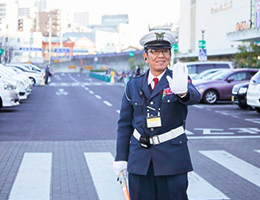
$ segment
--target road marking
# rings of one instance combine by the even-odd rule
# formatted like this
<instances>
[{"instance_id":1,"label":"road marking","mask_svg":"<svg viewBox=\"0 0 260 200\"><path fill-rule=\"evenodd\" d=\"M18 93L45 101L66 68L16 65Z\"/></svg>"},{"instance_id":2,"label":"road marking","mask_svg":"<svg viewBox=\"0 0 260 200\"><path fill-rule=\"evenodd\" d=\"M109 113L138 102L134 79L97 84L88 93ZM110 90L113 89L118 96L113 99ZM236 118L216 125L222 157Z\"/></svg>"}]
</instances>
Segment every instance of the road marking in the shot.
<instances>
[{"instance_id":1,"label":"road marking","mask_svg":"<svg viewBox=\"0 0 260 200\"><path fill-rule=\"evenodd\" d=\"M214 131L223 131L223 129L216 129L202 128L194 128L194 130L202 130L202 134L205 135L209 135L224 134L235 134L232 132L211 132Z\"/></svg>"},{"instance_id":2,"label":"road marking","mask_svg":"<svg viewBox=\"0 0 260 200\"><path fill-rule=\"evenodd\" d=\"M200 105L194 105L192 106L198 108L203 109L204 107Z\"/></svg>"},{"instance_id":3,"label":"road marking","mask_svg":"<svg viewBox=\"0 0 260 200\"><path fill-rule=\"evenodd\" d=\"M116 112L120 114L120 110L116 110Z\"/></svg>"},{"instance_id":4,"label":"road marking","mask_svg":"<svg viewBox=\"0 0 260 200\"><path fill-rule=\"evenodd\" d=\"M219 150L214 151L198 151L207 157L211 159L221 165L225 167L231 171L235 173L243 178L259 187L260 187L260 169L242 160L223 150Z\"/></svg>"},{"instance_id":5,"label":"road marking","mask_svg":"<svg viewBox=\"0 0 260 200\"><path fill-rule=\"evenodd\" d=\"M89 90L89 88L87 87L85 87L85 90Z\"/></svg>"},{"instance_id":6,"label":"road marking","mask_svg":"<svg viewBox=\"0 0 260 200\"><path fill-rule=\"evenodd\" d=\"M116 181L116 177L114 172L112 168L112 164L114 160L114 159L111 153L107 152L98 152L94 153L84 153L85 158L88 166L91 173L92 178L100 200L106 200L110 199L123 200L123 195L120 186L120 184Z\"/></svg>"},{"instance_id":7,"label":"road marking","mask_svg":"<svg viewBox=\"0 0 260 200\"><path fill-rule=\"evenodd\" d=\"M189 173L188 174L189 184L187 192L190 200L210 200L208 199L220 200L229 199L228 197L224 195L224 194L201 177L197 174L195 172L191 172Z\"/></svg>"},{"instance_id":8,"label":"road marking","mask_svg":"<svg viewBox=\"0 0 260 200\"><path fill-rule=\"evenodd\" d=\"M258 153L260 153L260 150L254 150Z\"/></svg>"},{"instance_id":9,"label":"road marking","mask_svg":"<svg viewBox=\"0 0 260 200\"><path fill-rule=\"evenodd\" d=\"M108 106L112 106L112 104L107 101L102 101Z\"/></svg>"},{"instance_id":10,"label":"road marking","mask_svg":"<svg viewBox=\"0 0 260 200\"><path fill-rule=\"evenodd\" d=\"M94 85L99 85L99 86L103 84L99 83L94 83Z\"/></svg>"},{"instance_id":11,"label":"road marking","mask_svg":"<svg viewBox=\"0 0 260 200\"><path fill-rule=\"evenodd\" d=\"M101 99L101 97L99 95L95 95L95 96L97 99Z\"/></svg>"},{"instance_id":12,"label":"road marking","mask_svg":"<svg viewBox=\"0 0 260 200\"><path fill-rule=\"evenodd\" d=\"M194 135L194 132L193 134L190 130L189 132L187 129L185 131L186 135Z\"/></svg>"},{"instance_id":13,"label":"road marking","mask_svg":"<svg viewBox=\"0 0 260 200\"><path fill-rule=\"evenodd\" d=\"M20 167L16 178L10 194L9 200L19 200L23 199L30 200L49 200L50 198L51 173L52 167L51 169L52 163L52 153L25 153Z\"/></svg>"},{"instance_id":14,"label":"road marking","mask_svg":"<svg viewBox=\"0 0 260 200\"><path fill-rule=\"evenodd\" d=\"M260 133L260 129L258 128L252 127L254 128L245 127L247 128L228 128L231 130L237 130L238 133L245 133L256 134Z\"/></svg>"},{"instance_id":15,"label":"road marking","mask_svg":"<svg viewBox=\"0 0 260 200\"><path fill-rule=\"evenodd\" d=\"M243 119L250 122L251 122L260 124L260 119L256 118L251 118L253 119Z\"/></svg>"},{"instance_id":16,"label":"road marking","mask_svg":"<svg viewBox=\"0 0 260 200\"><path fill-rule=\"evenodd\" d=\"M91 90L89 90L90 95L91 94L93 94L95 93Z\"/></svg>"},{"instance_id":17,"label":"road marking","mask_svg":"<svg viewBox=\"0 0 260 200\"><path fill-rule=\"evenodd\" d=\"M69 74L68 75L74 82L79 83L81 83L79 81L75 79Z\"/></svg>"},{"instance_id":18,"label":"road marking","mask_svg":"<svg viewBox=\"0 0 260 200\"><path fill-rule=\"evenodd\" d=\"M249 136L245 135L247 136L189 136L188 139L255 139L260 138L260 136L259 135L255 136Z\"/></svg>"},{"instance_id":19,"label":"road marking","mask_svg":"<svg viewBox=\"0 0 260 200\"><path fill-rule=\"evenodd\" d=\"M67 93L64 89L60 88L56 93L56 95L68 95L68 91Z\"/></svg>"}]
</instances>

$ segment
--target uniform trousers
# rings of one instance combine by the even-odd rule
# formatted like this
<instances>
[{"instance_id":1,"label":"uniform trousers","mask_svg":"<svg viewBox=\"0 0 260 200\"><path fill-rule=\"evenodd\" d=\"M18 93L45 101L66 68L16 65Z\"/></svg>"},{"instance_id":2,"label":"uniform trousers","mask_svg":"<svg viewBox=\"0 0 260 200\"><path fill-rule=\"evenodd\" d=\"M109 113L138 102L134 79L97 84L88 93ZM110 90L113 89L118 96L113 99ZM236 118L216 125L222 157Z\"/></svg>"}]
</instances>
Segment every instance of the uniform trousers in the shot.
<instances>
[{"instance_id":1,"label":"uniform trousers","mask_svg":"<svg viewBox=\"0 0 260 200\"><path fill-rule=\"evenodd\" d=\"M186 193L188 185L187 173L180 174L176 175L164 176L154 176L153 165L151 161L147 174L148 175L138 175L130 173L128 174L129 180L129 185L130 199L133 200L188 200L187 193Z\"/></svg>"}]
</instances>

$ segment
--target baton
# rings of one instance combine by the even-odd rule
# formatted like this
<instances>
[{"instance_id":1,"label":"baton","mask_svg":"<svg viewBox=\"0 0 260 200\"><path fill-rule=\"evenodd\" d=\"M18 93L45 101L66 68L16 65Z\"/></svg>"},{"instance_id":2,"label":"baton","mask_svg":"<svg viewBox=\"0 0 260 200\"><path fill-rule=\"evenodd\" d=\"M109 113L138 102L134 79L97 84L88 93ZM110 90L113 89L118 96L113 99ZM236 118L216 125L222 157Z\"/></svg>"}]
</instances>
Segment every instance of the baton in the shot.
<instances>
[{"instance_id":1,"label":"baton","mask_svg":"<svg viewBox=\"0 0 260 200\"><path fill-rule=\"evenodd\" d=\"M124 197L125 200L130 200L129 193L128 194L128 189L127 185L126 178L123 173L124 172L120 172L119 179L119 180L122 190Z\"/></svg>"}]
</instances>

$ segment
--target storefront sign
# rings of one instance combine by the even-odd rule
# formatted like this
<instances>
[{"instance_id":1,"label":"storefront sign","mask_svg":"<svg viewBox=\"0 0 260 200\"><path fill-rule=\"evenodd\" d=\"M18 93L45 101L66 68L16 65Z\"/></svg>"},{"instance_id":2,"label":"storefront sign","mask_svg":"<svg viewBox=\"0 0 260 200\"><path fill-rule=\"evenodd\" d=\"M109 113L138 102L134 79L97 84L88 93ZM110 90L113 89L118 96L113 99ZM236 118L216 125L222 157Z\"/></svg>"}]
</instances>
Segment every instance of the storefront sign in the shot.
<instances>
[{"instance_id":1,"label":"storefront sign","mask_svg":"<svg viewBox=\"0 0 260 200\"><path fill-rule=\"evenodd\" d=\"M232 8L232 0L224 0L221 2L216 3L212 6L211 7L211 12L212 14L216 13Z\"/></svg>"}]
</instances>

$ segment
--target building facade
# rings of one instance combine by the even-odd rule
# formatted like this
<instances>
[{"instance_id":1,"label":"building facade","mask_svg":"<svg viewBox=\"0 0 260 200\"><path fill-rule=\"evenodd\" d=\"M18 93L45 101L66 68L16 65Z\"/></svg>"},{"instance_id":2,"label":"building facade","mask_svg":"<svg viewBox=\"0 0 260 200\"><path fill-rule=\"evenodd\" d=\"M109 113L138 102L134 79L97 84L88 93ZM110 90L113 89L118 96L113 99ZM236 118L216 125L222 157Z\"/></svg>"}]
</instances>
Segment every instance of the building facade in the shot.
<instances>
[{"instance_id":1,"label":"building facade","mask_svg":"<svg viewBox=\"0 0 260 200\"><path fill-rule=\"evenodd\" d=\"M228 35L231 33L243 31L237 29L239 24L249 31L252 32L259 30L255 25L255 19L251 16L255 15L253 13L254 2L259 3L259 0L187 0L182 0L180 6L181 11L180 12L179 35L178 41L179 43L179 57L194 57L198 56L200 47L199 43L200 39L205 41L205 47L208 56L217 57L221 60L221 56L227 57L232 55L237 52L237 47L241 44L240 40L235 39L235 38Z\"/></svg>"}]
</instances>

